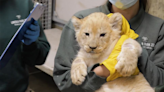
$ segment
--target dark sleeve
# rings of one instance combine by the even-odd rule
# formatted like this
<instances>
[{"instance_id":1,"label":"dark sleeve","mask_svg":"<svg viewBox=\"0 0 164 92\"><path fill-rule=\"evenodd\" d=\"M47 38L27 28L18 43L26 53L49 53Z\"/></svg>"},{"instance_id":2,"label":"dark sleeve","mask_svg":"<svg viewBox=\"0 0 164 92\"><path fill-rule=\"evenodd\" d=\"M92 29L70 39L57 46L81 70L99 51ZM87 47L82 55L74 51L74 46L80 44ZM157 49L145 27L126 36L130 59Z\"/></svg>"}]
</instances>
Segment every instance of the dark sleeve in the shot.
<instances>
[{"instance_id":1,"label":"dark sleeve","mask_svg":"<svg viewBox=\"0 0 164 92\"><path fill-rule=\"evenodd\" d=\"M44 63L48 54L50 47L49 43L46 38L45 34L41 26L41 24L39 21L40 25L40 34L37 40L30 45L24 45L22 42L22 61L26 63L25 64L29 65L30 66L40 65Z\"/></svg>"},{"instance_id":2,"label":"dark sleeve","mask_svg":"<svg viewBox=\"0 0 164 92\"><path fill-rule=\"evenodd\" d=\"M86 77L85 83L84 81L83 84L79 86L74 85L71 80L70 75L70 71L72 62L76 55L79 48L77 43L75 39L75 34L72 25L73 24L69 21L67 25L64 28L62 32L62 33L59 46L58 49L55 59L54 73L53 76L54 80L58 87L62 92L93 92L101 87L101 85L105 83L106 81L106 79L98 76L93 72L91 71L96 65L93 66L88 68L88 75Z\"/></svg>"},{"instance_id":3,"label":"dark sleeve","mask_svg":"<svg viewBox=\"0 0 164 92\"><path fill-rule=\"evenodd\" d=\"M143 48L143 52L140 58L139 59L139 63L138 63L139 65L138 66L140 70L143 74L147 80L150 84L150 85L154 87L160 85L164 84L164 26L163 26L160 31L158 38L158 39L152 52L149 55L148 52L144 49Z\"/></svg>"},{"instance_id":4,"label":"dark sleeve","mask_svg":"<svg viewBox=\"0 0 164 92\"><path fill-rule=\"evenodd\" d=\"M164 85L159 85L161 86L157 86L155 89L155 92L164 92Z\"/></svg>"}]
</instances>

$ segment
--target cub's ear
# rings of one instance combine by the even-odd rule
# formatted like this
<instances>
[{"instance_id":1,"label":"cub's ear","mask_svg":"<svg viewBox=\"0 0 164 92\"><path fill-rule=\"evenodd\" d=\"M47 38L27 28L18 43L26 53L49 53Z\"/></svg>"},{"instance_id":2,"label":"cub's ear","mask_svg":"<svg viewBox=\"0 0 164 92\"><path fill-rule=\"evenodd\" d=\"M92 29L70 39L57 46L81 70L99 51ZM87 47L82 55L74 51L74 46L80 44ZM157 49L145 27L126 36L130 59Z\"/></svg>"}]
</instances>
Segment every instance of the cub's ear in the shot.
<instances>
[{"instance_id":1,"label":"cub's ear","mask_svg":"<svg viewBox=\"0 0 164 92\"><path fill-rule=\"evenodd\" d=\"M111 27L112 30L115 31L121 31L122 25L122 15L119 13L115 13L109 18L109 22L111 23L109 23Z\"/></svg>"},{"instance_id":2,"label":"cub's ear","mask_svg":"<svg viewBox=\"0 0 164 92\"><path fill-rule=\"evenodd\" d=\"M75 29L75 31L79 30L81 25L81 20L74 16L73 16L71 20Z\"/></svg>"}]
</instances>

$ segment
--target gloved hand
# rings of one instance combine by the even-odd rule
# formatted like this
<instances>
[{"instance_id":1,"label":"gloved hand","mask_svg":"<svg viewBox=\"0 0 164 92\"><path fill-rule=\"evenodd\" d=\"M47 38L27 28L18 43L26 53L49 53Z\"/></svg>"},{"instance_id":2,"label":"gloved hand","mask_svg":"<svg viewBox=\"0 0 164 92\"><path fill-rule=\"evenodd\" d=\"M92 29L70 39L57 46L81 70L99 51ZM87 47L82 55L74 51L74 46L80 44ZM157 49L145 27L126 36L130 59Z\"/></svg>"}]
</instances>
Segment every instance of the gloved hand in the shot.
<instances>
[{"instance_id":1,"label":"gloved hand","mask_svg":"<svg viewBox=\"0 0 164 92\"><path fill-rule=\"evenodd\" d=\"M31 23L26 31L25 31L22 42L26 45L30 45L32 43L36 41L39 36L40 32L40 27L38 22L32 18L30 23Z\"/></svg>"}]
</instances>

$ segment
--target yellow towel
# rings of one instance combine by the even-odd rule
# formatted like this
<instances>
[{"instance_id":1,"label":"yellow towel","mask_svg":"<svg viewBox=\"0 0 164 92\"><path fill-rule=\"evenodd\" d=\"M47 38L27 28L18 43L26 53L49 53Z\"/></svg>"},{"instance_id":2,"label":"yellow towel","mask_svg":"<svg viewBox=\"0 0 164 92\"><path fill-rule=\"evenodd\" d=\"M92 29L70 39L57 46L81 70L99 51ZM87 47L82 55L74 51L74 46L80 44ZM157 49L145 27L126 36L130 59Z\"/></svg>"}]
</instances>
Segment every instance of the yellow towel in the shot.
<instances>
[{"instance_id":1,"label":"yellow towel","mask_svg":"<svg viewBox=\"0 0 164 92\"><path fill-rule=\"evenodd\" d=\"M109 55L108 59L107 59L100 64L101 65L103 64L110 72L110 76L108 76L106 80L109 81L113 80L119 77L123 77L116 71L115 66L117 63L117 57L121 51L121 47L124 41L129 38L136 39L138 37L138 33L137 35L131 28L130 30L130 26L128 22L125 18L126 17L122 16L123 21L122 26L122 30L120 39L119 39L110 55ZM136 75L139 74L139 70L137 67L136 70L134 74L132 75ZM111 13L106 16L110 17L114 14Z\"/></svg>"}]
</instances>

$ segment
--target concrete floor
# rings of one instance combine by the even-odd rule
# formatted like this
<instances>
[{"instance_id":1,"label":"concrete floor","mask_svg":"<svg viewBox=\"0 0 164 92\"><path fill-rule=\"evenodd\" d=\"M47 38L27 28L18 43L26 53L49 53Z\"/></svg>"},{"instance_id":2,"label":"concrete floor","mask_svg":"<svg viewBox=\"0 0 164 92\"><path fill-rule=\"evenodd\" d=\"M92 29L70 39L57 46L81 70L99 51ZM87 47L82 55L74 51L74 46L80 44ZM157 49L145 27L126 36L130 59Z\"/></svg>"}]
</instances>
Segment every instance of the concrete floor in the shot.
<instances>
[{"instance_id":1,"label":"concrete floor","mask_svg":"<svg viewBox=\"0 0 164 92\"><path fill-rule=\"evenodd\" d=\"M35 92L60 92L53 80L53 78L49 75L43 72L36 68L32 67L28 67L29 73L29 88L33 90L32 92L34 91Z\"/></svg>"}]
</instances>

